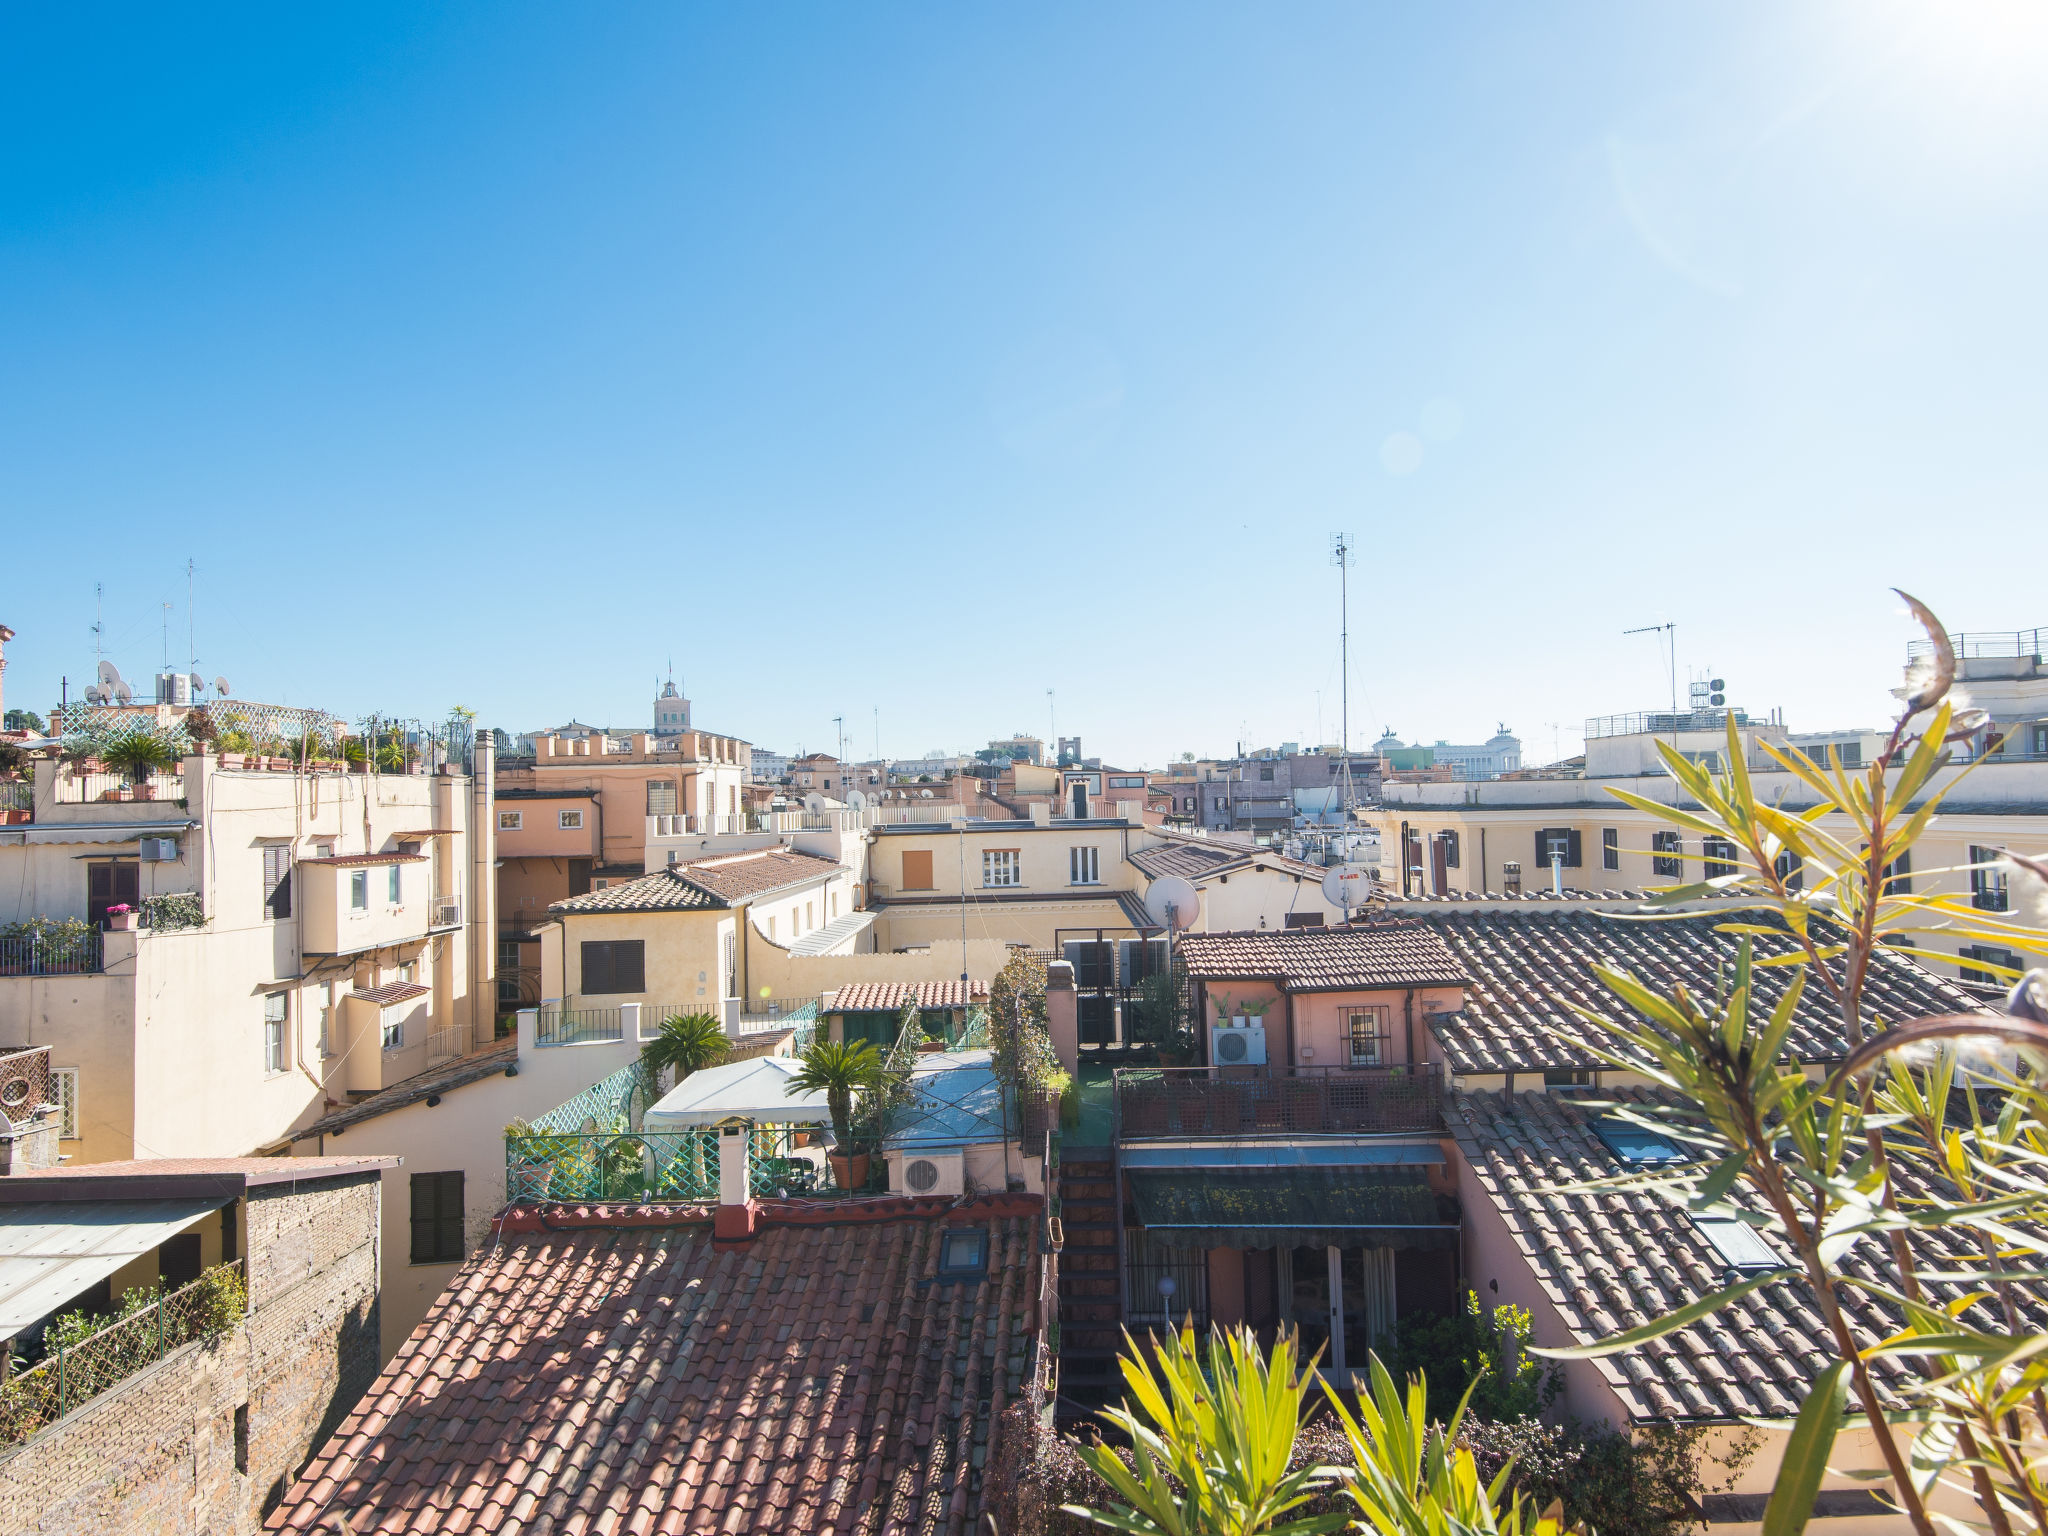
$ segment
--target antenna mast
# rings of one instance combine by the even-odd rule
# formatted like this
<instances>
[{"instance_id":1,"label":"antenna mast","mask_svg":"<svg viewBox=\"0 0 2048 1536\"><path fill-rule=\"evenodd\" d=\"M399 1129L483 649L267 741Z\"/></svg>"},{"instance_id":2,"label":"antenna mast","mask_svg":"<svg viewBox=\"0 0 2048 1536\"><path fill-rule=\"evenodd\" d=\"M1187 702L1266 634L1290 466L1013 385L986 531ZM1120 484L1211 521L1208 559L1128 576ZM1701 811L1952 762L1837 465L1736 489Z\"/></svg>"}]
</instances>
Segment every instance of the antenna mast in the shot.
<instances>
[{"instance_id":1,"label":"antenna mast","mask_svg":"<svg viewBox=\"0 0 2048 1536\"><path fill-rule=\"evenodd\" d=\"M189 669L196 674L197 668L196 643L196 620L193 609L195 563L188 557L187 573L188 581L188 631Z\"/></svg>"},{"instance_id":2,"label":"antenna mast","mask_svg":"<svg viewBox=\"0 0 2048 1536\"><path fill-rule=\"evenodd\" d=\"M99 665L104 661L103 646L104 625L103 620L103 583L95 582L95 622L91 629L94 637L96 673Z\"/></svg>"},{"instance_id":3,"label":"antenna mast","mask_svg":"<svg viewBox=\"0 0 2048 1536\"><path fill-rule=\"evenodd\" d=\"M1661 633L1668 648L1668 660L1670 676L1670 705L1673 715L1677 714L1677 700L1675 676L1675 622L1668 622L1663 624L1639 627L1623 631L1624 636L1645 633Z\"/></svg>"},{"instance_id":4,"label":"antenna mast","mask_svg":"<svg viewBox=\"0 0 2048 1536\"><path fill-rule=\"evenodd\" d=\"M1353 562L1353 550L1347 533L1335 532L1330 535L1330 563L1340 570L1340 648L1342 695L1342 754L1341 779L1345 821L1348 827L1355 802L1355 790L1351 773L1348 731L1348 570Z\"/></svg>"}]
</instances>

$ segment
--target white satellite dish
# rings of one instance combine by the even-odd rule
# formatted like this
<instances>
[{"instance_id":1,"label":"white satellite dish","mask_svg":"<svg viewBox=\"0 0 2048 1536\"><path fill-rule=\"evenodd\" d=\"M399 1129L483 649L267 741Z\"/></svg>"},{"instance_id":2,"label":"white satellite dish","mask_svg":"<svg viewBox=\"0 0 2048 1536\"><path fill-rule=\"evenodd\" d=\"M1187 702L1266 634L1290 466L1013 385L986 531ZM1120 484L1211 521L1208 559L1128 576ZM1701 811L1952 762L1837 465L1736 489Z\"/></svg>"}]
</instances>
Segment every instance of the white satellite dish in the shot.
<instances>
[{"instance_id":1,"label":"white satellite dish","mask_svg":"<svg viewBox=\"0 0 2048 1536\"><path fill-rule=\"evenodd\" d=\"M214 680L214 688L217 694L224 697L230 693L228 681L224 676L217 676Z\"/></svg>"},{"instance_id":2,"label":"white satellite dish","mask_svg":"<svg viewBox=\"0 0 2048 1536\"><path fill-rule=\"evenodd\" d=\"M821 813L826 807L827 801L823 793L813 792L807 795L804 802L807 810L814 813Z\"/></svg>"},{"instance_id":3,"label":"white satellite dish","mask_svg":"<svg viewBox=\"0 0 2048 1536\"><path fill-rule=\"evenodd\" d=\"M1159 926L1185 931L1200 915L1201 902L1200 893L1192 883L1180 876L1163 876L1150 883L1145 899L1147 912Z\"/></svg>"},{"instance_id":4,"label":"white satellite dish","mask_svg":"<svg viewBox=\"0 0 2048 1536\"><path fill-rule=\"evenodd\" d=\"M1348 912L1366 905L1373 895L1376 873L1375 867L1359 864L1346 864L1330 868L1321 882L1322 894L1329 903Z\"/></svg>"},{"instance_id":5,"label":"white satellite dish","mask_svg":"<svg viewBox=\"0 0 2048 1536\"><path fill-rule=\"evenodd\" d=\"M97 680L103 694L117 693L124 683L118 670L112 662L101 660L97 670Z\"/></svg>"},{"instance_id":6,"label":"white satellite dish","mask_svg":"<svg viewBox=\"0 0 2048 1536\"><path fill-rule=\"evenodd\" d=\"M867 796L859 790L849 792L847 803L854 811L864 810L868 802Z\"/></svg>"},{"instance_id":7,"label":"white satellite dish","mask_svg":"<svg viewBox=\"0 0 2048 1536\"><path fill-rule=\"evenodd\" d=\"M196 698L204 689L205 684L200 674L194 672L187 675L192 695Z\"/></svg>"},{"instance_id":8,"label":"white satellite dish","mask_svg":"<svg viewBox=\"0 0 2048 1536\"><path fill-rule=\"evenodd\" d=\"M125 705L133 701L133 689L125 681L118 684L115 691L118 702Z\"/></svg>"},{"instance_id":9,"label":"white satellite dish","mask_svg":"<svg viewBox=\"0 0 2048 1536\"><path fill-rule=\"evenodd\" d=\"M88 686L83 693L87 703L97 705L103 701L104 697L100 689L95 686Z\"/></svg>"}]
</instances>

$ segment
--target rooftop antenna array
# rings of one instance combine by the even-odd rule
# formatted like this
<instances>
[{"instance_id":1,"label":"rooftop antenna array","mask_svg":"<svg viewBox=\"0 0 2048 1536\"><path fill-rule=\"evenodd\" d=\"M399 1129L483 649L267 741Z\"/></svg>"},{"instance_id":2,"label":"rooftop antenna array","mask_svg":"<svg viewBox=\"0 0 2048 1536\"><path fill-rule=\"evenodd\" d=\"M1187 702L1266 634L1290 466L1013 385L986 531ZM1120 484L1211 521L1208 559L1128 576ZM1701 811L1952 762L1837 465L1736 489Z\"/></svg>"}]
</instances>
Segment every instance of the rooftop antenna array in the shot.
<instances>
[{"instance_id":1,"label":"rooftop antenna array","mask_svg":"<svg viewBox=\"0 0 2048 1536\"><path fill-rule=\"evenodd\" d=\"M1354 552L1347 532L1334 532L1329 535L1329 563L1340 570L1340 654L1342 697L1342 757L1340 770L1345 821L1348 826L1355 803L1355 790L1352 778L1348 731L1348 570L1354 562Z\"/></svg>"}]
</instances>

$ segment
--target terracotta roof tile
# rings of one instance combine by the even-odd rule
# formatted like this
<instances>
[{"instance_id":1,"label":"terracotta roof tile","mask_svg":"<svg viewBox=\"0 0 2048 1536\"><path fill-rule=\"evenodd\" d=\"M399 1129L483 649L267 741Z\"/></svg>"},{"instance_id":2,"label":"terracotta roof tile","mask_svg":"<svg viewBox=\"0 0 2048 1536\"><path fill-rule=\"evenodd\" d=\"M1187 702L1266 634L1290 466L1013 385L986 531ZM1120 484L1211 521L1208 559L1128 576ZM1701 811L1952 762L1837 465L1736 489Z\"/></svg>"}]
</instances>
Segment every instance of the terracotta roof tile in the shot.
<instances>
[{"instance_id":1,"label":"terracotta roof tile","mask_svg":"<svg viewBox=\"0 0 2048 1536\"><path fill-rule=\"evenodd\" d=\"M964 999L960 981L858 983L839 989L823 1012L896 1011L902 1009L914 998L920 1008L959 1008L987 999L989 983L983 979L967 983L967 995Z\"/></svg>"},{"instance_id":2,"label":"terracotta roof tile","mask_svg":"<svg viewBox=\"0 0 2048 1536\"><path fill-rule=\"evenodd\" d=\"M1715 930L1728 921L1775 923L1759 914L1710 914L1652 921L1596 911L1465 911L1450 908L1409 918L1439 936L1469 978L1462 1010L1428 1020L1453 1074L1596 1068L1606 1065L1582 1044L1589 1027L1565 1006L1562 998L1611 1018L1632 1017L1588 969L1596 961L1617 965L1661 992L1680 982L1707 998L1737 957L1739 937ZM1931 974L1901 955L1879 953L1864 994L1864 1014L1872 1027L1937 1013L1981 1011L1983 1005L1955 985ZM1845 1054L1838 1013L1820 987L1808 986L1787 1044L1803 1062L1835 1061ZM1774 967L1754 972L1754 988L1763 1007L1773 1006L1791 982L1792 970ZM1789 952L1794 942L1789 936L1754 936L1758 956Z\"/></svg>"},{"instance_id":3,"label":"terracotta roof tile","mask_svg":"<svg viewBox=\"0 0 2048 1536\"><path fill-rule=\"evenodd\" d=\"M746 854L717 856L669 866L654 874L552 904L548 911L558 913L712 910L841 871L843 867L834 861L775 847Z\"/></svg>"},{"instance_id":4,"label":"terracotta roof tile","mask_svg":"<svg viewBox=\"0 0 2048 1536\"><path fill-rule=\"evenodd\" d=\"M1564 1194L1565 1187L1626 1172L1592 1127L1603 1109L1552 1093L1528 1092L1516 1095L1454 1093L1446 1120L1478 1183L1463 1198L1490 1201L1505 1220L1533 1274L1550 1290L1573 1339L1536 1338L1537 1345L1588 1343L1662 1315L1728 1284L1729 1268L1682 1208L1645 1189ZM1790 1417L1804 1400L1809 1382L1836 1353L1811 1291L1802 1281L1768 1284L1702 1321L1604 1361L1609 1380L1633 1391L1641 1418ZM1915 1234L1925 1271L1970 1269L1980 1257L1961 1230ZM1902 1327L1901 1316L1856 1287L1841 1292L1853 1328L1870 1342ZM2048 1297L2025 1286L2017 1290L2026 1330L2048 1329ZM1637 1089L1601 1095L1601 1101L1647 1110L1678 1101L1660 1091ZM1876 1361L1881 1383L1903 1379L1906 1368L1889 1355ZM1911 1171L1897 1164L1903 1194L1932 1193ZM1962 1294L1958 1286L1928 1285L1936 1304ZM1743 1185L1734 1198L1761 1215L1765 1206ZM1866 1261L1852 1254L1844 1268L1878 1279ZM1761 1239L1789 1262L1789 1252L1772 1230ZM1979 1326L2000 1326L1985 1314Z\"/></svg>"},{"instance_id":5,"label":"terracotta roof tile","mask_svg":"<svg viewBox=\"0 0 2048 1536\"><path fill-rule=\"evenodd\" d=\"M704 1222L658 1226L548 1212L556 1230L508 1230L471 1260L267 1521L269 1530L314 1532L329 1513L344 1514L352 1532L546 1531L562 1536L599 1532L926 1532L965 1536L977 1526L990 1435L1006 1404L1041 1393L1039 1202L1012 1195L968 1203L893 1201L877 1220L764 1226L747 1246L716 1252ZM963 1222L989 1231L990 1268L979 1284L934 1283L940 1235Z\"/></svg>"},{"instance_id":6,"label":"terracotta roof tile","mask_svg":"<svg viewBox=\"0 0 2048 1536\"><path fill-rule=\"evenodd\" d=\"M1176 954L1192 978L1203 980L1274 979L1291 992L1459 984L1466 978L1457 960L1436 935L1418 923L1379 923L1367 925L1304 929L1185 934L1176 942Z\"/></svg>"}]
</instances>

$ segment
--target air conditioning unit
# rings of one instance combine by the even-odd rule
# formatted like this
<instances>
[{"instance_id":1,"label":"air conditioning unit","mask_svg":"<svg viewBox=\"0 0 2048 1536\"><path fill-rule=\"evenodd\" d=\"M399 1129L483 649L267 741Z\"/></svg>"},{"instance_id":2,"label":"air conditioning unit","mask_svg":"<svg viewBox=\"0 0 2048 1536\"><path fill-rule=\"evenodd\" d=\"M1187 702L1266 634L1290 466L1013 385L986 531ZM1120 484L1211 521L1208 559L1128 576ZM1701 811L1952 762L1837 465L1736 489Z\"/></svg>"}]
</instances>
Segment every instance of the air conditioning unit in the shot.
<instances>
[{"instance_id":1,"label":"air conditioning unit","mask_svg":"<svg viewBox=\"0 0 2048 1536\"><path fill-rule=\"evenodd\" d=\"M144 862L176 862L179 857L178 839L167 837L144 837L139 840L139 861Z\"/></svg>"},{"instance_id":2,"label":"air conditioning unit","mask_svg":"<svg viewBox=\"0 0 2048 1536\"><path fill-rule=\"evenodd\" d=\"M887 1154L890 1170L889 1184L892 1191L914 1196L959 1196L965 1192L964 1152L959 1150L892 1152Z\"/></svg>"},{"instance_id":3,"label":"air conditioning unit","mask_svg":"<svg viewBox=\"0 0 2048 1536\"><path fill-rule=\"evenodd\" d=\"M1210 1059L1213 1066L1264 1065L1267 1060L1265 1027L1261 1024L1245 1026L1215 1025L1210 1029Z\"/></svg>"}]
</instances>

